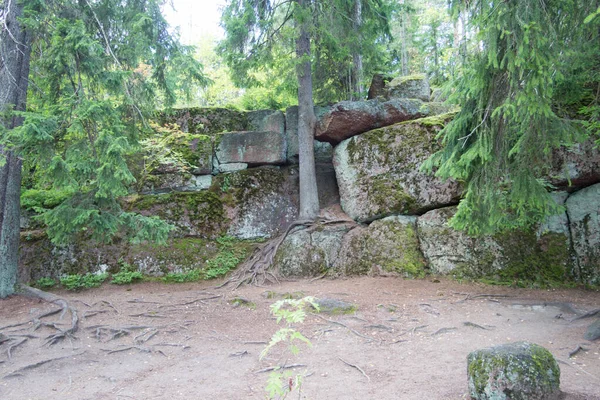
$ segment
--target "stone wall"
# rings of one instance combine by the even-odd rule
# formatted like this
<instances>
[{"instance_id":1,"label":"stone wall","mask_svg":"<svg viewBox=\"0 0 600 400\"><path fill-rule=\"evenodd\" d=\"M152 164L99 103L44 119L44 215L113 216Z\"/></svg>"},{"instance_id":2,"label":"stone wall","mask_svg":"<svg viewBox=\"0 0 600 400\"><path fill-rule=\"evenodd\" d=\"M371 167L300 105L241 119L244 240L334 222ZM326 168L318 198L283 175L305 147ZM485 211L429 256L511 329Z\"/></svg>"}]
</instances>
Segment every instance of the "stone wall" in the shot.
<instances>
[{"instance_id":1,"label":"stone wall","mask_svg":"<svg viewBox=\"0 0 600 400\"><path fill-rule=\"evenodd\" d=\"M600 283L600 155L592 143L584 143L572 149L557 149L547 178L560 190L555 197L566 208L566 212L529 231L494 237L472 238L447 226L464 191L460 183L440 180L420 171L422 162L441 147L435 135L453 116L453 110L443 103L429 102L429 85L424 77L412 76L408 78L391 80L373 91L373 100L340 103L314 109L318 118L315 147L319 196L322 208L339 204L350 219L345 223L292 233L283 244L276 258L283 276L304 276L327 272L335 274L394 273L418 278L428 272L469 277L486 277L511 283L523 279L549 281L572 279L595 284ZM168 248L194 247L201 242L208 246L215 238L224 235L253 240L273 237L286 229L298 214L298 171L297 106L285 111L269 110L246 112L224 109L183 109L161 114L157 119L157 134L146 139L147 150L129 160L137 180L131 195L121 200L125 209L147 215L157 215L176 226ZM179 257L175 253L119 243L96 247L82 239L67 247L52 246L43 233L43 227L23 226L21 254L22 281L77 271L85 272L113 268L123 259L146 272L155 273L190 268L202 263L202 256Z\"/></svg>"}]
</instances>

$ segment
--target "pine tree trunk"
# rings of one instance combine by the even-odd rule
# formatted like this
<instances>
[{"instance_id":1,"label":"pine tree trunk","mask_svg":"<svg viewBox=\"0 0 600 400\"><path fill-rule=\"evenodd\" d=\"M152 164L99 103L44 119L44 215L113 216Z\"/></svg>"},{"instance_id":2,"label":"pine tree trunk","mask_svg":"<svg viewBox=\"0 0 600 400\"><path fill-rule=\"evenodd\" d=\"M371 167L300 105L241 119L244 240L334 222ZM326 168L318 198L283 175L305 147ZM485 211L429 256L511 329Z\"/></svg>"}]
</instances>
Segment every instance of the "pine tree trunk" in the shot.
<instances>
[{"instance_id":1,"label":"pine tree trunk","mask_svg":"<svg viewBox=\"0 0 600 400\"><path fill-rule=\"evenodd\" d=\"M310 39L306 22L302 22L300 26L300 34L296 41L296 54L300 61L297 67L298 89L298 124L299 158L300 200L300 206L299 219L304 220L313 220L317 218L319 213L319 206L314 155L314 134L316 119L314 112L310 52ZM305 7L310 0L297 0L300 7Z\"/></svg>"},{"instance_id":2,"label":"pine tree trunk","mask_svg":"<svg viewBox=\"0 0 600 400\"><path fill-rule=\"evenodd\" d=\"M25 111L29 71L30 37L17 20L23 13L23 5L15 1L4 1L1 6L4 19L0 32L0 110L7 111L12 109L21 111ZM6 161L0 168L0 299L13 293L18 271L18 257L20 221L20 207L21 159L13 152L0 145L0 156ZM8 116L0 120L5 129L12 129L22 124L22 118L14 116Z\"/></svg>"},{"instance_id":3,"label":"pine tree trunk","mask_svg":"<svg viewBox=\"0 0 600 400\"><path fill-rule=\"evenodd\" d=\"M351 100L359 100L363 99L363 89L362 85L363 75L363 68L362 55L360 51L362 43L362 38L360 32L362 21L362 0L356 0L354 7L353 27L358 36L358 43L354 46L353 55L353 72L352 76L353 84L351 98Z\"/></svg>"}]
</instances>

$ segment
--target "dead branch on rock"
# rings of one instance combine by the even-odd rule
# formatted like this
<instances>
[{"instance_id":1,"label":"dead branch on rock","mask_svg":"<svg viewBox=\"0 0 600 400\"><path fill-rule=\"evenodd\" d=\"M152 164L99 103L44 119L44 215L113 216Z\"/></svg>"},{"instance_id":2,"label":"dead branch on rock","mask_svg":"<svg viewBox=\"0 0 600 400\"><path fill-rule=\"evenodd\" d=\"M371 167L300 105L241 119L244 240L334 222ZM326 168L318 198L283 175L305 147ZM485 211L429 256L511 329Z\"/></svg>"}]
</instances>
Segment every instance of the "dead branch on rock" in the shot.
<instances>
[{"instance_id":1,"label":"dead branch on rock","mask_svg":"<svg viewBox=\"0 0 600 400\"><path fill-rule=\"evenodd\" d=\"M263 286L266 282L275 283L279 283L278 277L271 270L273 266L274 258L279 248L287 237L297 228L313 230L317 227L325 225L348 224L358 226L353 220L338 219L334 220L318 219L316 220L300 220L292 222L283 234L268 241L256 248L254 252L245 262L241 264L233 275L217 288L221 288L233 284L235 289L244 284L250 284L258 286Z\"/></svg>"},{"instance_id":2,"label":"dead branch on rock","mask_svg":"<svg viewBox=\"0 0 600 400\"><path fill-rule=\"evenodd\" d=\"M477 295L471 294L459 293L455 292L454 294L465 295L467 296L465 298L454 303L452 304L457 304L465 302L469 300L473 300L479 298L502 298L513 297L509 295L493 294L475 294Z\"/></svg>"},{"instance_id":3,"label":"dead branch on rock","mask_svg":"<svg viewBox=\"0 0 600 400\"><path fill-rule=\"evenodd\" d=\"M353 364L350 363L346 361L339 357L337 358L345 364L356 369L362 373L367 379L370 383L370 379L369 377L360 366Z\"/></svg>"},{"instance_id":4,"label":"dead branch on rock","mask_svg":"<svg viewBox=\"0 0 600 400\"><path fill-rule=\"evenodd\" d=\"M57 330L55 334L48 336L45 344L51 346L67 338L70 339L75 339L74 333L78 330L79 317L76 309L70 305L68 301L51 293L46 292L27 286L21 286L22 289L25 296L36 298L61 307L59 310L54 310L46 313L34 319L35 322L42 318L61 313L60 319L68 312L71 314L71 326L67 329L62 329L54 324L42 323L42 325L51 327Z\"/></svg>"}]
</instances>

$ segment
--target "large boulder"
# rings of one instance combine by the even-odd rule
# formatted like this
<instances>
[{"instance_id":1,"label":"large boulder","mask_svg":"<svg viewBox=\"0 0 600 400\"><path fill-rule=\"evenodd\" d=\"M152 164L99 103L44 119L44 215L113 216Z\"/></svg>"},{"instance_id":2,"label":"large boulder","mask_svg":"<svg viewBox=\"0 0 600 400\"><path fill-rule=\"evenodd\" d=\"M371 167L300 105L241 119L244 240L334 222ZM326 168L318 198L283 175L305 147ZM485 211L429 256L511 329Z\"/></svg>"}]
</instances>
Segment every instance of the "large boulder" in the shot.
<instances>
[{"instance_id":1,"label":"large boulder","mask_svg":"<svg viewBox=\"0 0 600 400\"><path fill-rule=\"evenodd\" d=\"M215 149L215 155L219 164L238 163L245 163L250 166L267 165L277 165L286 163L286 140L283 132L267 131L260 132L232 132L219 135Z\"/></svg>"},{"instance_id":2,"label":"large boulder","mask_svg":"<svg viewBox=\"0 0 600 400\"><path fill-rule=\"evenodd\" d=\"M335 144L354 136L371 130L404 121L417 119L429 115L429 110L420 100L408 99L397 99L385 102L377 100L357 101L343 101L335 104L318 119L315 136L317 140Z\"/></svg>"},{"instance_id":3,"label":"large boulder","mask_svg":"<svg viewBox=\"0 0 600 400\"><path fill-rule=\"evenodd\" d=\"M335 269L345 275L367 274L374 270L378 272L395 272L407 277L420 277L425 275L425 260L420 250L416 227L416 217L406 216L392 216L374 222L367 227L357 227L344 236L341 248L334 264Z\"/></svg>"},{"instance_id":4,"label":"large boulder","mask_svg":"<svg viewBox=\"0 0 600 400\"><path fill-rule=\"evenodd\" d=\"M57 279L67 274L79 274L104 272L108 271L114 273L119 271L123 266L128 265L145 274L155 276L161 276L170 272L180 272L207 267L206 262L217 254L220 246L217 242L201 238L188 237L184 238L170 238L165 246L149 243L133 244L118 240L114 243L108 244L96 243L80 237L71 244L67 245L54 245L42 231L34 232L22 232L20 250L19 273L19 282L26 282L35 281L43 277L49 277ZM245 241L231 243L238 254L244 254L252 245Z\"/></svg>"},{"instance_id":5,"label":"large boulder","mask_svg":"<svg viewBox=\"0 0 600 400\"><path fill-rule=\"evenodd\" d=\"M220 194L229 222L227 229L227 234L241 239L270 238L285 230L298 214L298 181L296 172L294 168L260 167L219 175L214 178L213 190Z\"/></svg>"},{"instance_id":6,"label":"large boulder","mask_svg":"<svg viewBox=\"0 0 600 400\"><path fill-rule=\"evenodd\" d=\"M128 197L122 200L123 208L127 211L140 213L145 216L157 216L175 226L174 236L179 237L188 236L206 238L213 238L223 235L226 231L230 221L226 212L223 198L213 190L205 190L194 192L173 192L165 194L149 195L137 195Z\"/></svg>"},{"instance_id":7,"label":"large boulder","mask_svg":"<svg viewBox=\"0 0 600 400\"><path fill-rule=\"evenodd\" d=\"M444 116L424 118L420 120L397 124L368 132L362 135L353 137L340 143L334 150L334 165L339 187L342 207L349 216L357 221L370 221L394 214L418 214L430 209L456 203L462 192L461 185L451 180L444 181L420 170L420 165L440 147L435 137L451 114Z\"/></svg>"},{"instance_id":8,"label":"large boulder","mask_svg":"<svg viewBox=\"0 0 600 400\"><path fill-rule=\"evenodd\" d=\"M413 75L403 76L395 78L386 84L384 96L386 99L399 98L410 98L419 99L426 102L430 101L430 87L426 74L415 74Z\"/></svg>"},{"instance_id":9,"label":"large boulder","mask_svg":"<svg viewBox=\"0 0 600 400\"><path fill-rule=\"evenodd\" d=\"M248 118L247 113L240 111L222 108L181 108L163 111L157 118L162 125L170 124L168 125L176 124L183 132L195 134L213 134L225 132L240 131L248 130Z\"/></svg>"},{"instance_id":10,"label":"large boulder","mask_svg":"<svg viewBox=\"0 0 600 400\"><path fill-rule=\"evenodd\" d=\"M420 245L432 273L447 274L467 278L487 278L502 282L513 284L523 281L536 282L542 286L563 281L572 276L571 262L572 258L568 220L565 213L553 217L535 229L507 232L491 236L471 237L464 232L455 230L449 226L449 221L457 211L455 206L430 211L419 217L417 223ZM566 197L566 193L556 194L556 199L561 205Z\"/></svg>"},{"instance_id":11,"label":"large boulder","mask_svg":"<svg viewBox=\"0 0 600 400\"><path fill-rule=\"evenodd\" d=\"M577 144L569 148L563 147L554 150L552 154L552 167L548 173L550 183L559 189L571 192L600 182L600 151L593 140L589 139L584 142Z\"/></svg>"},{"instance_id":12,"label":"large boulder","mask_svg":"<svg viewBox=\"0 0 600 400\"><path fill-rule=\"evenodd\" d=\"M583 282L591 284L600 284L600 184L595 184L570 195L566 202L567 212L569 217L574 249L576 255L579 268L578 278Z\"/></svg>"},{"instance_id":13,"label":"large boulder","mask_svg":"<svg viewBox=\"0 0 600 400\"><path fill-rule=\"evenodd\" d=\"M368 99L372 99L389 100L395 98L408 98L419 99L426 102L430 101L430 87L426 74L417 74L392 78L378 74L374 74L368 94Z\"/></svg>"},{"instance_id":14,"label":"large boulder","mask_svg":"<svg viewBox=\"0 0 600 400\"><path fill-rule=\"evenodd\" d=\"M317 229L301 229L289 234L279 248L274 260L274 262L282 276L289 277L306 277L315 276L328 271L334 264L338 256L344 235L349 231L351 225L339 225L335 226L322 226Z\"/></svg>"},{"instance_id":15,"label":"large boulder","mask_svg":"<svg viewBox=\"0 0 600 400\"><path fill-rule=\"evenodd\" d=\"M277 132L283 135L285 134L285 116L280 110L260 110L256 111L251 111L247 113L248 125L248 130L255 131L266 131Z\"/></svg>"},{"instance_id":16,"label":"large boulder","mask_svg":"<svg viewBox=\"0 0 600 400\"><path fill-rule=\"evenodd\" d=\"M468 368L468 379L469 393L472 399L477 400L543 400L556 399L560 394L560 370L557 362L549 351L538 345L525 342L506 344L472 352L467 356Z\"/></svg>"}]
</instances>

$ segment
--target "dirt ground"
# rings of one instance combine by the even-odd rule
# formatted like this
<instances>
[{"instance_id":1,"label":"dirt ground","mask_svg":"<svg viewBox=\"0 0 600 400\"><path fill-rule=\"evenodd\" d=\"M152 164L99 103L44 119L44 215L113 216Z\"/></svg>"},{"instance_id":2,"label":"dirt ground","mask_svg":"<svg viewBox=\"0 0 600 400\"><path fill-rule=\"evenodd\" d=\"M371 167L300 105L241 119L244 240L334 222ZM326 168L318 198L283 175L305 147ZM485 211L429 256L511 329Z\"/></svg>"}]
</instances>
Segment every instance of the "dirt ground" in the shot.
<instances>
[{"instance_id":1,"label":"dirt ground","mask_svg":"<svg viewBox=\"0 0 600 400\"><path fill-rule=\"evenodd\" d=\"M260 371L272 366L298 364L292 373L306 375L300 393L296 390L288 398L321 399L467 399L466 356L473 350L503 343L525 340L544 346L558 359L561 370L561 387L567 399L600 399L600 341L592 343L583 339L584 332L593 319L572 320L575 315L600 307L600 293L581 290L536 290L493 287L476 284L462 284L445 279L405 280L389 277L361 277L351 279L284 282L267 288L214 289L215 282L174 285L146 283L129 286L104 285L100 288L77 293L56 292L77 309L80 322L75 338L50 346L44 345L44 338L56 331L50 326L41 326L36 331L34 322L12 327L7 326L29 321L57 306L19 296L0 301L0 332L13 338L0 345L0 399L117 399L263 399L269 373ZM359 310L353 315L309 315L304 323L296 327L312 341L313 347L301 346L301 352L294 358L285 347L277 347L261 362L258 356L278 326L268 309L275 299L266 297L267 290L280 294L300 292L304 295L342 300L356 304ZM66 329L71 321L69 314L60 319L58 314L41 320ZM237 306L231 302L237 295L255 304ZM580 345L585 349L570 358L568 354Z\"/></svg>"}]
</instances>

